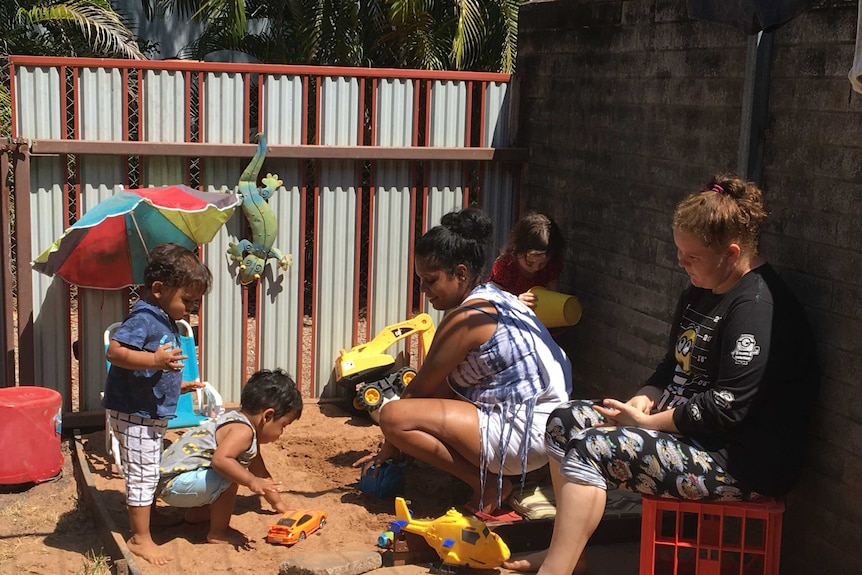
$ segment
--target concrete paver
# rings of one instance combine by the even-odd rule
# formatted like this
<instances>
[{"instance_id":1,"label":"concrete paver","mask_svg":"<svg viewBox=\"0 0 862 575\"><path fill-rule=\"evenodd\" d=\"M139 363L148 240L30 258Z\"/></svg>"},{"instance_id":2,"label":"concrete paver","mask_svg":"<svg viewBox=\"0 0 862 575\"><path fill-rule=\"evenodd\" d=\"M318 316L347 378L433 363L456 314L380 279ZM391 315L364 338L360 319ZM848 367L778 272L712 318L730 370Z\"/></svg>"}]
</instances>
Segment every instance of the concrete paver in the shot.
<instances>
[{"instance_id":1,"label":"concrete paver","mask_svg":"<svg viewBox=\"0 0 862 575\"><path fill-rule=\"evenodd\" d=\"M382 564L381 554L374 551L318 551L300 554L288 560L282 561L279 566L279 575L358 575L379 569Z\"/></svg>"}]
</instances>

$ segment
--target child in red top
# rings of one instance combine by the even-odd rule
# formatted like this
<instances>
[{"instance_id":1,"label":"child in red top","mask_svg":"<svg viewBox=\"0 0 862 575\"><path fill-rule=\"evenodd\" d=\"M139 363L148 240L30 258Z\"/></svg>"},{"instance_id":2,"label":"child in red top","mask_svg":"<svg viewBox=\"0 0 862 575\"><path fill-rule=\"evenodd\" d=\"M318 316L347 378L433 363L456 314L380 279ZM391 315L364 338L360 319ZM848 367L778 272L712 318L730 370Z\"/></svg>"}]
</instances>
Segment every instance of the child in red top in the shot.
<instances>
[{"instance_id":1,"label":"child in red top","mask_svg":"<svg viewBox=\"0 0 862 575\"><path fill-rule=\"evenodd\" d=\"M510 232L508 240L501 253L494 262L489 279L503 289L517 296L519 300L532 309L535 308L536 296L528 291L531 287L540 286L553 291L557 291L559 277L562 270L562 261L565 250L565 240L559 228L553 220L544 214L531 212L521 218Z\"/></svg>"}]
</instances>

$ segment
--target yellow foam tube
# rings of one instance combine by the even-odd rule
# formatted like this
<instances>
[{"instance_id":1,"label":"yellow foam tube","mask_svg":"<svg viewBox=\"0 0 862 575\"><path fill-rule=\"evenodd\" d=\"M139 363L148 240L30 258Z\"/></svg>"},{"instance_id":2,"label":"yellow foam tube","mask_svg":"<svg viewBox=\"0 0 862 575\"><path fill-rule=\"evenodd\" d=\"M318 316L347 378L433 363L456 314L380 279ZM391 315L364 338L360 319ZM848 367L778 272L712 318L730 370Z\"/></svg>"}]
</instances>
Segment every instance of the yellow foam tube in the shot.
<instances>
[{"instance_id":1,"label":"yellow foam tube","mask_svg":"<svg viewBox=\"0 0 862 575\"><path fill-rule=\"evenodd\" d=\"M536 286L528 290L536 296L536 304L534 312L542 323L549 328L569 326L577 324L582 314L581 306L576 296L549 290L543 287Z\"/></svg>"}]
</instances>

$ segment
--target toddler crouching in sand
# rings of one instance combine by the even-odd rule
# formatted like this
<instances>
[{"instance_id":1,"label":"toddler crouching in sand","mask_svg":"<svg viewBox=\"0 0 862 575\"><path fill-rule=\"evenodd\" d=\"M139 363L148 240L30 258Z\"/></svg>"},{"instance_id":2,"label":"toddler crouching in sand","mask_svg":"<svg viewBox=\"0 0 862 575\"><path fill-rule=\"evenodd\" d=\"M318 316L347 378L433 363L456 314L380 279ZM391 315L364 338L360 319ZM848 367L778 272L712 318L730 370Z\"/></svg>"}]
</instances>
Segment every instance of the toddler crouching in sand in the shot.
<instances>
[{"instance_id":1,"label":"toddler crouching in sand","mask_svg":"<svg viewBox=\"0 0 862 575\"><path fill-rule=\"evenodd\" d=\"M250 542L244 534L229 526L239 485L245 486L258 495L262 495L277 512L282 513L288 510L279 493L279 483L272 479L259 452L258 444L274 442L280 437L285 427L300 418L302 410L302 399L295 382L282 370L261 370L251 376L241 394L241 405L239 411L229 411L188 431L163 453L158 491L163 501L170 506L189 508L185 519L190 522L211 521L207 539L211 543L227 543L236 546L245 546Z\"/></svg>"}]
</instances>

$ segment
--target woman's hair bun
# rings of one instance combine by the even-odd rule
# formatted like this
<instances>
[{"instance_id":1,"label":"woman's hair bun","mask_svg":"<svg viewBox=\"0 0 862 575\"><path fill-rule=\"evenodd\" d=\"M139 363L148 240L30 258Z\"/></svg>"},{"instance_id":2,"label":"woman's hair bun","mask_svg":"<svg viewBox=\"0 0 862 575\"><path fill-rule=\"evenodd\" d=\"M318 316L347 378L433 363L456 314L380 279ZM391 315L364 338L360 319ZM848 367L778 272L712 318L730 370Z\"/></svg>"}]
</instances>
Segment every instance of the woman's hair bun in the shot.
<instances>
[{"instance_id":1,"label":"woman's hair bun","mask_svg":"<svg viewBox=\"0 0 862 575\"><path fill-rule=\"evenodd\" d=\"M485 244L489 242L493 233L493 225L489 216L483 211L474 207L469 207L462 210L445 214L441 219L440 223L453 233L465 238L481 244Z\"/></svg>"}]
</instances>

